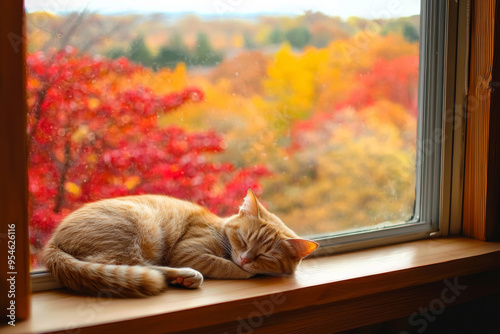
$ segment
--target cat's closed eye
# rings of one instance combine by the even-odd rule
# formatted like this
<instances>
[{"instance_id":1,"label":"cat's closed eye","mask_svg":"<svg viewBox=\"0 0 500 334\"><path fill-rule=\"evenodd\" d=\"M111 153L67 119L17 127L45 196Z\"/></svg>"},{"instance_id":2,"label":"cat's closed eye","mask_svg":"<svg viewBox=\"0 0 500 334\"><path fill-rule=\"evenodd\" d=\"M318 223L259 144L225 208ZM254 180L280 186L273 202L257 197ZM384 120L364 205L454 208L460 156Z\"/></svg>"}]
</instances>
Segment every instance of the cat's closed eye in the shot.
<instances>
[{"instance_id":1,"label":"cat's closed eye","mask_svg":"<svg viewBox=\"0 0 500 334\"><path fill-rule=\"evenodd\" d=\"M260 254L256 255L255 259L259 259L261 260L268 261L273 260L273 257L270 256L266 254Z\"/></svg>"}]
</instances>

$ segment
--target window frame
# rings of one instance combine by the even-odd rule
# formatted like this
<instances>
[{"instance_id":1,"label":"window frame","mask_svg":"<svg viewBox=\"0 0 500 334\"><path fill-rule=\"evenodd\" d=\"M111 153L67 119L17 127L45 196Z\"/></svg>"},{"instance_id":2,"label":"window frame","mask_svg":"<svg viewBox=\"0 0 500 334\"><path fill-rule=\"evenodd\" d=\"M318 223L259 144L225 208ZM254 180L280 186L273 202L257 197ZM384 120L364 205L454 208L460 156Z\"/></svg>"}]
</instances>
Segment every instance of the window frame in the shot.
<instances>
[{"instance_id":1,"label":"window frame","mask_svg":"<svg viewBox=\"0 0 500 334\"><path fill-rule=\"evenodd\" d=\"M295 327L302 319L302 328L307 329L325 319L322 329L331 330L349 321L350 327L340 328L344 330L405 316L418 311L419 306L426 305L443 291L443 278L459 279L459 283L468 287L457 300L461 302L498 292L498 279L492 279L492 272L498 278L498 254L497 243L478 242L467 238L442 238L435 240L422 240L415 243L424 243L422 250L413 252L417 257L430 248L438 247L438 256L419 256L430 263L412 262L406 270L388 270L382 273L376 272L365 277L349 278L335 284L310 284L315 290L300 291L304 283L296 283L299 287L287 291L291 300L301 307L295 311L285 312L277 307L272 315L275 327L262 326L263 331L281 328L283 322ZM468 43L467 36L469 0L448 0L448 5L457 16L448 23L451 38L447 40L448 50L446 83L453 91L447 90L445 104L450 107L443 116L454 120L443 124L447 139L444 145L455 149L444 148L442 171L460 170L464 160L461 145L460 133L465 133L463 123L456 123L465 121L460 92L466 91L467 77L468 51L458 46ZM150 308L156 300L160 307L171 303L171 295L167 295L147 300L113 300L114 304L105 306L108 316L108 321L63 329L67 331L83 329L88 332L103 333L111 330L120 331L132 328L146 328L163 332L168 319L179 322L179 313L159 313L156 307ZM56 311L66 309L77 310L80 320L91 311L95 314L104 313L102 301L50 291L33 296L33 315L40 315L40 310L50 310L51 318L32 319L12 328L4 328L8 333L31 332L40 332L38 325L50 323L54 331L58 325L72 325ZM23 178L23 171L18 172L10 161L1 167L12 173L0 176L2 182L12 179L5 188L0 187L4 204L0 210L6 217L15 219L18 229L27 231L26 210L22 211L12 208L12 204L25 204L26 189L19 188ZM11 117L18 120L11 124L0 124L1 130L11 130L17 138L25 133L21 121L24 117L25 100L17 99L23 89L11 83L7 86L0 86L1 117ZM261 296L252 295L246 300L236 299L229 303L220 303L228 309L216 314L222 314L232 321L236 318L256 311L255 303L267 300L281 288L282 283L278 289L268 288L268 293ZM462 193L443 196L441 202L455 209L449 212L446 208L440 211L448 214L447 224L441 226L441 235L445 235L445 227L452 234L460 234L462 210L456 211L463 203L449 198L463 196L463 186L458 186ZM21 35L22 1L7 0L5 9L8 14L5 20L0 22L0 32L17 32ZM14 141L2 131L0 135L0 155L19 159L14 153L22 152L21 156L26 156L22 141ZM397 257L408 252L407 247L413 247L414 243L369 249L364 256L376 260L378 251L383 255L393 254ZM4 62L10 59L8 74L23 77L22 58L17 55L20 61L3 52L7 48L0 48L0 59ZM186 322L193 324L192 319L211 319L218 305L211 305L206 308L192 308ZM337 266L341 260L354 264L354 270L363 251L317 260L331 260L331 266ZM464 171L448 175L449 185L443 180L442 193L446 194ZM133 309L151 309L151 315L137 317ZM444 249L442 244L458 239L456 249ZM242 284L237 291L252 291L245 281L225 284ZM25 297L22 285L18 285L18 300ZM115 318L126 310L127 321L120 321ZM470 242L475 243L485 251L476 252ZM231 329L221 324L217 332ZM19 250L25 249L27 256L28 245L26 241ZM374 291L374 286L383 288L385 292ZM4 229L8 219L3 219L0 225ZM309 272L308 276L315 279L318 275ZM26 234L17 240L29 240ZM463 280L463 274L475 281ZM10 82L0 75L0 82ZM494 204L498 205L498 197L493 197ZM17 304L18 315L21 313L21 305ZM29 304L23 311L29 315ZM23 264L28 268L29 256ZM410 284L405 290L400 284ZM237 314L230 314L230 310L238 310ZM5 45L10 47L10 43L4 38ZM316 271L313 261L309 266ZM281 308L288 307L291 303L285 303ZM497 2L497 13L500 13L500 6ZM29 278L29 273L25 270L24 276ZM327 304L334 299L340 302ZM497 66L500 61L496 52ZM199 328L189 333L200 332ZM367 262L377 264L378 260ZM349 266L349 275L353 272ZM402 290L411 292L402 294Z\"/></svg>"},{"instance_id":2,"label":"window frame","mask_svg":"<svg viewBox=\"0 0 500 334\"><path fill-rule=\"evenodd\" d=\"M467 102L469 69L471 13L471 0L461 0L457 1L448 1L447 28L447 42L446 70L445 78L447 87L444 98L443 119L443 137L446 139L443 144L442 174L440 229L442 236L462 234L462 225L464 190L465 148L465 142L467 130Z\"/></svg>"},{"instance_id":3,"label":"window frame","mask_svg":"<svg viewBox=\"0 0 500 334\"><path fill-rule=\"evenodd\" d=\"M442 201L444 194L448 194L452 189L445 189L442 183L447 172L444 168L444 161L449 157L448 137L445 136L445 101L444 97L448 91L454 91L454 81L446 77L449 71L450 59L454 59L456 49L448 45L456 42L456 27L449 27L450 22L456 23L458 12L452 1L437 1L421 0L420 23L418 115L417 128L416 181L414 215L409 221L377 230L361 230L356 233L343 233L332 236L325 235L315 239L321 246L315 254L320 255L331 254L365 248L434 237L442 235L448 235L448 229L444 231L440 230L441 208L450 205ZM461 224L461 220L454 223Z\"/></svg>"},{"instance_id":4,"label":"window frame","mask_svg":"<svg viewBox=\"0 0 500 334\"><path fill-rule=\"evenodd\" d=\"M0 214L2 218L0 222L0 248L2 256L0 263L0 274L2 290L7 298L0 298L0 305L5 315L8 307L14 302L16 319L28 319L30 312L30 264L28 218L28 198L27 147L26 127L27 123L25 63L25 41L23 37L24 17L24 2L16 0L7 0L2 3L4 12L0 25L1 46L0 51L0 115L0 177ZM15 267L13 271L9 266L8 260L8 241L13 241L9 235L15 236ZM7 278L14 276L15 288L15 296L8 294ZM12 235L8 230L14 230Z\"/></svg>"},{"instance_id":5,"label":"window frame","mask_svg":"<svg viewBox=\"0 0 500 334\"><path fill-rule=\"evenodd\" d=\"M417 131L416 195L414 217L407 222L402 222L393 226L375 230L362 230L331 235L318 235L315 239L321 246L314 255L318 256L395 243L427 238L442 235L447 235L451 229L440 231L438 223L442 215L440 209L443 205L443 194L448 192L442 186L446 153L446 141L436 139L436 134L442 133L445 123L443 113L445 102L443 97L448 90L445 86L447 80L445 70L448 65L447 59L454 58L453 54L447 54L448 43L457 39L451 35L457 30L448 28L447 24L456 20L457 11L453 9L454 1L436 1L422 0L420 18L421 25L419 59L419 83L419 107ZM32 291L37 291L61 287L48 272L31 272ZM429 140L429 145L419 147L419 143ZM460 5L466 2L460 0ZM461 224L460 220L454 224Z\"/></svg>"}]
</instances>

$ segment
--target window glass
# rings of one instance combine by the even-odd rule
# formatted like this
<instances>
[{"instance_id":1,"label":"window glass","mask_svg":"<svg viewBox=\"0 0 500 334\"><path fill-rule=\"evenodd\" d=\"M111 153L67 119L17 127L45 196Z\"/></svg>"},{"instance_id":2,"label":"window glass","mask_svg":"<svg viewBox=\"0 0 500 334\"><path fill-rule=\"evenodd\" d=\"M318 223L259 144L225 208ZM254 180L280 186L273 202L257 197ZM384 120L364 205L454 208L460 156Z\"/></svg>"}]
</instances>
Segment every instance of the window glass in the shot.
<instances>
[{"instance_id":1,"label":"window glass","mask_svg":"<svg viewBox=\"0 0 500 334\"><path fill-rule=\"evenodd\" d=\"M26 0L28 49L27 62L28 69L30 230L33 268L38 267L40 250L63 217L84 203L110 197L149 193L166 194L196 202L223 216L236 213L247 188L252 188L267 207L300 235L313 235L380 228L411 220L414 212L419 46L419 1L225 1L75 1Z\"/></svg>"}]
</instances>

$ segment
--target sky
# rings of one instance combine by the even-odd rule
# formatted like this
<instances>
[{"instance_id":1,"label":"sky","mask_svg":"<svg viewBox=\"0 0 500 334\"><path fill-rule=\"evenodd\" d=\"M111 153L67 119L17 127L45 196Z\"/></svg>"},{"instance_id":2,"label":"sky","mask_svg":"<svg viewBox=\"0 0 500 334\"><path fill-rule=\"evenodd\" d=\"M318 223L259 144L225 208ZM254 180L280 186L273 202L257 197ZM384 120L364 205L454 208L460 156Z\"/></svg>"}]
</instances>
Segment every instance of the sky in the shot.
<instances>
[{"instance_id":1,"label":"sky","mask_svg":"<svg viewBox=\"0 0 500 334\"><path fill-rule=\"evenodd\" d=\"M320 11L328 15L345 18L356 16L370 19L379 18L392 18L420 14L420 0L303 0L299 1L283 0L25 0L27 12L42 10L58 13L62 13L70 11L79 11L86 9L104 14L129 13L181 13L190 12L202 15L218 16L222 17L248 15L262 13L292 15L302 14L305 10Z\"/></svg>"}]
</instances>

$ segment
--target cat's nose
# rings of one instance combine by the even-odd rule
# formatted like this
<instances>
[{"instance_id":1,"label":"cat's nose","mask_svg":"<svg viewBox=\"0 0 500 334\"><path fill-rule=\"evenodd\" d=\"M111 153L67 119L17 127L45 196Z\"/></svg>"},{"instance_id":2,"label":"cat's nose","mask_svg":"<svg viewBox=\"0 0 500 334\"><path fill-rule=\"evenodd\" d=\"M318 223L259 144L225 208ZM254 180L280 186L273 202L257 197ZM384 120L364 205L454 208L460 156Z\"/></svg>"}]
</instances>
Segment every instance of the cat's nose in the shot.
<instances>
[{"instance_id":1,"label":"cat's nose","mask_svg":"<svg viewBox=\"0 0 500 334\"><path fill-rule=\"evenodd\" d=\"M246 258L242 257L240 257L241 261L241 264L242 266L246 264L252 262Z\"/></svg>"}]
</instances>

